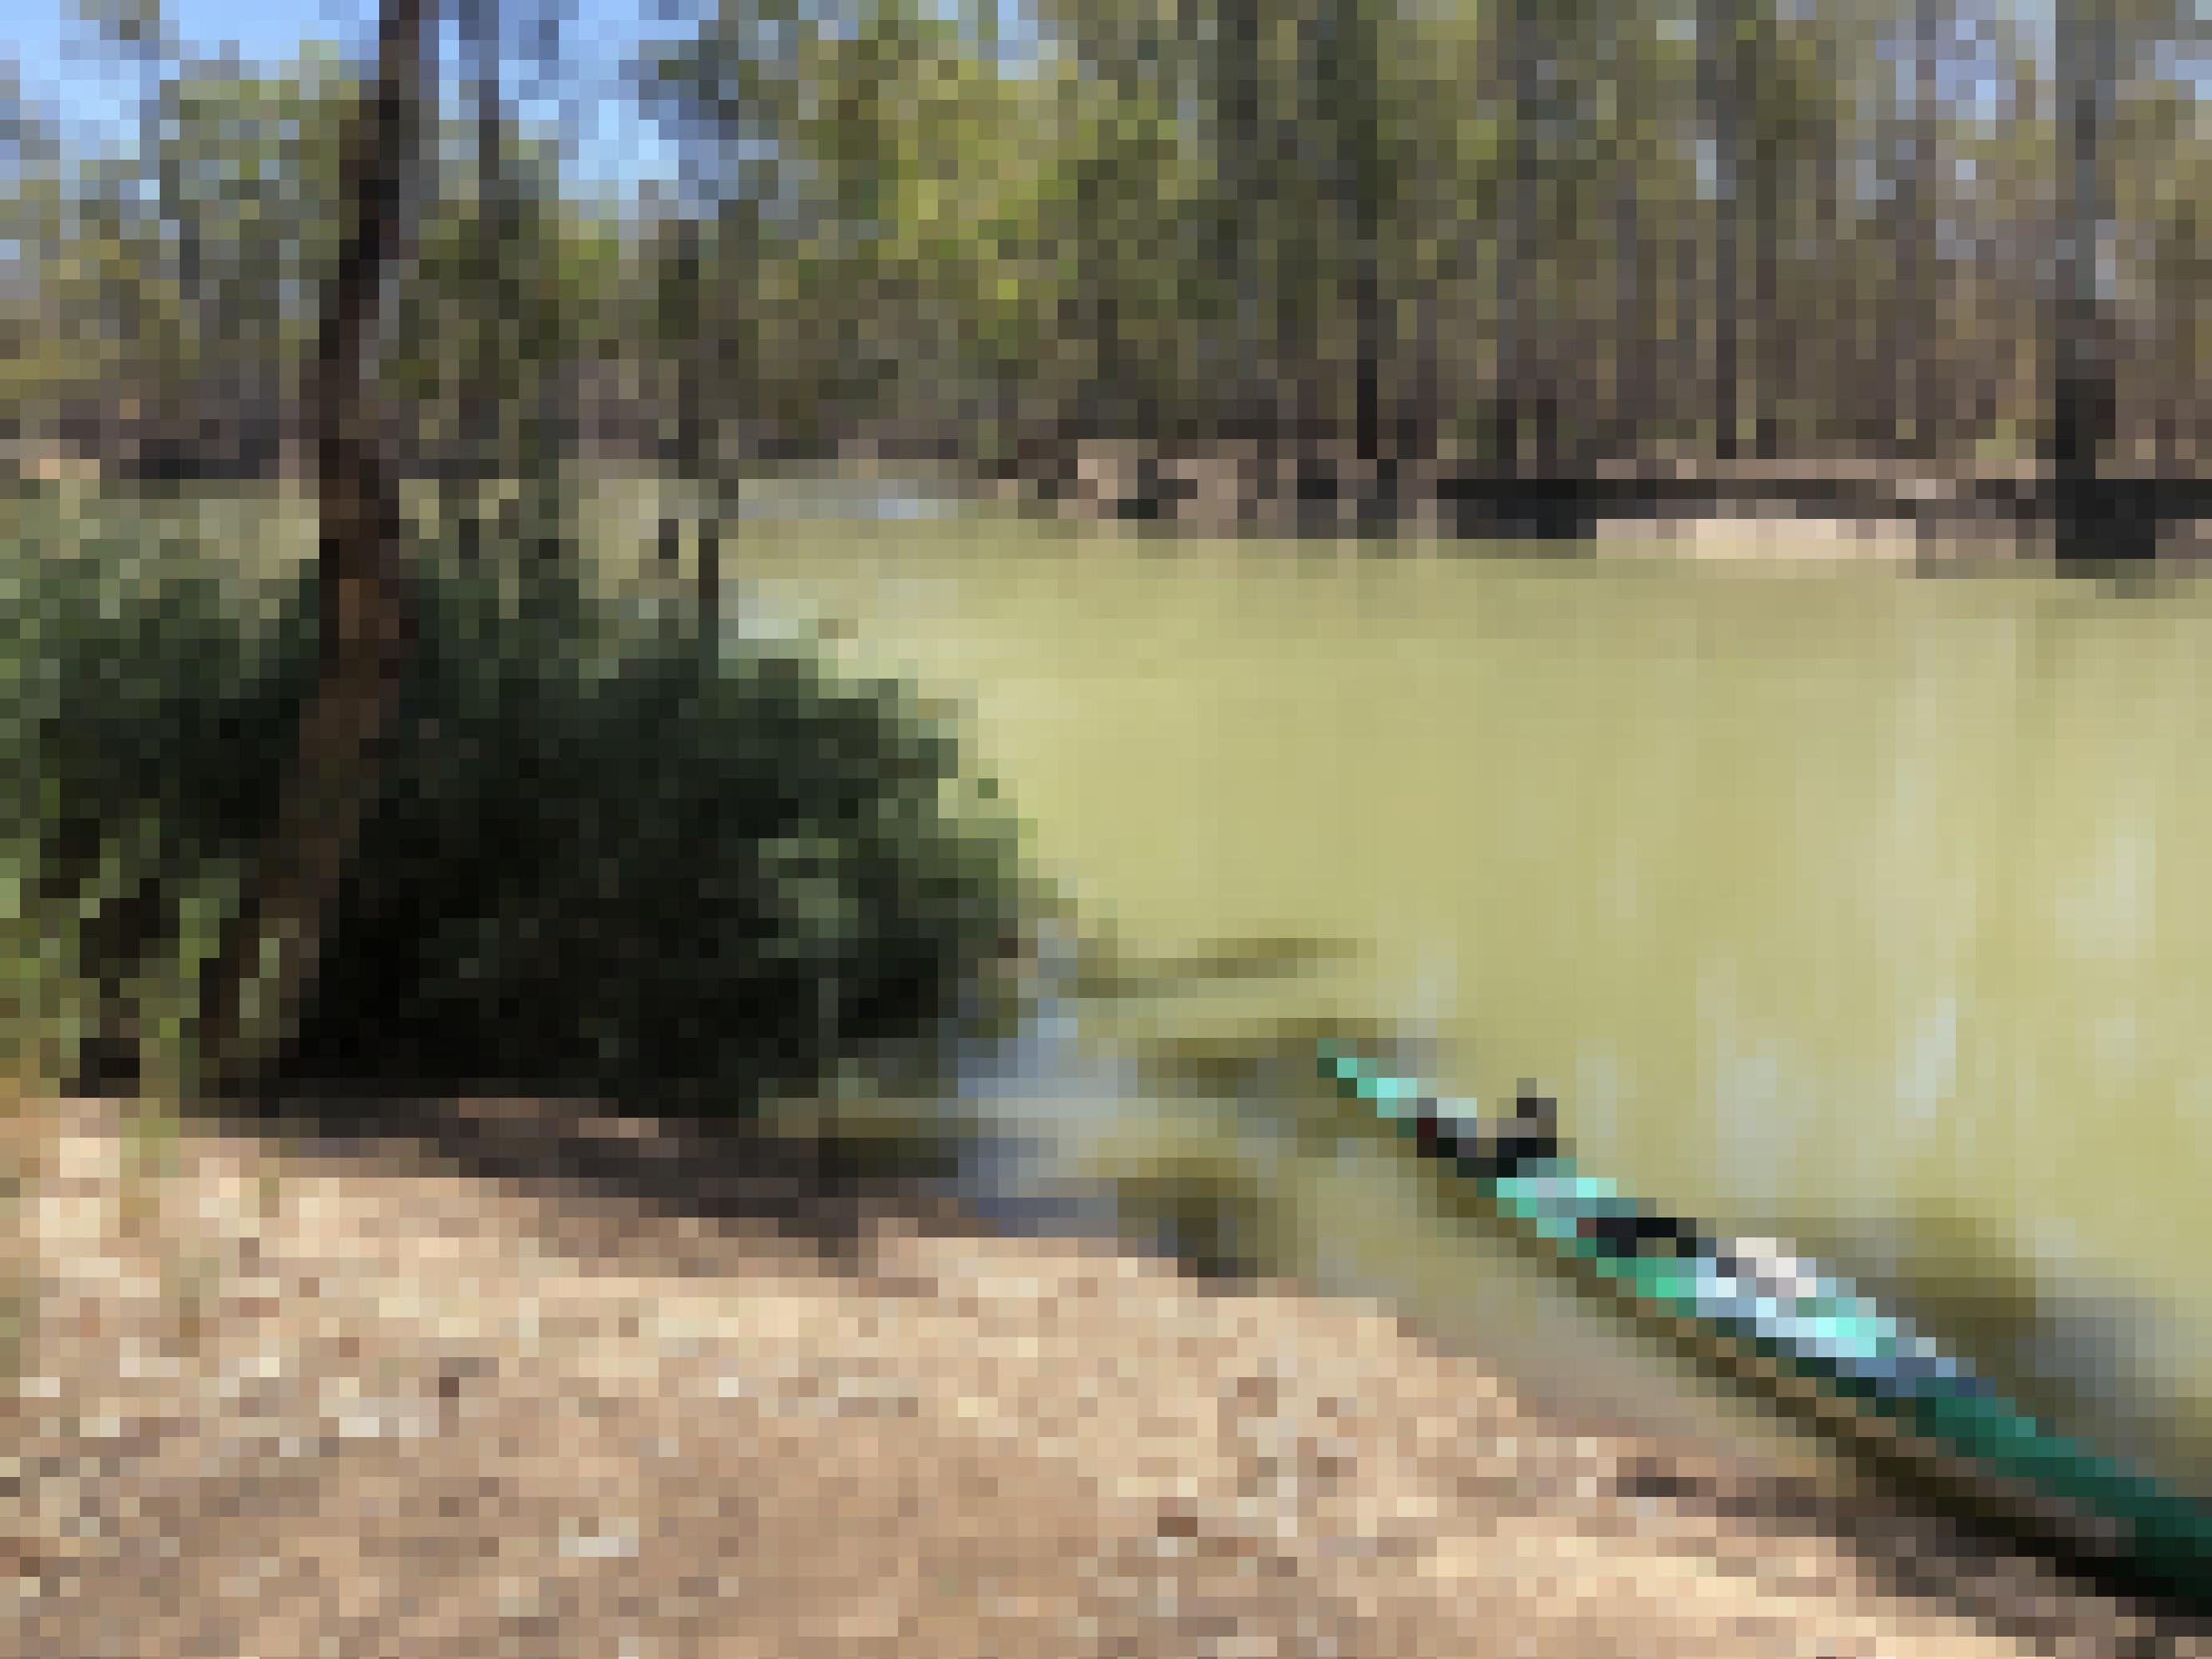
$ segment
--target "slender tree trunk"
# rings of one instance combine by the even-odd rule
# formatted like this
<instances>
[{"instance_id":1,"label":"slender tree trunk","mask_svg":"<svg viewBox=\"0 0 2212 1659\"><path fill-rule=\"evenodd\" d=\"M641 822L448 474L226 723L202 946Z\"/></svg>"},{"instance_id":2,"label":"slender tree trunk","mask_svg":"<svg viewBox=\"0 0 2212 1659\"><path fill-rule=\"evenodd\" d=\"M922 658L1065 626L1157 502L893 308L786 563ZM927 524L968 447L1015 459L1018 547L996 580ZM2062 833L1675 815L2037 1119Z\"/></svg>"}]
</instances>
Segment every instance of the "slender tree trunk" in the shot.
<instances>
[{"instance_id":1,"label":"slender tree trunk","mask_svg":"<svg viewBox=\"0 0 2212 1659\"><path fill-rule=\"evenodd\" d=\"M1279 388L1265 362L1268 310L1261 285L1269 265L1258 245L1260 11L1257 0L1218 0L1214 40L1201 71L1202 97L1212 101L1215 179L1207 254L1227 314L1223 320L1224 367L1215 418L1231 439L1253 441L1269 461L1279 445ZM1184 0L1180 14L1188 39L1197 39L1199 0Z\"/></svg>"},{"instance_id":2,"label":"slender tree trunk","mask_svg":"<svg viewBox=\"0 0 2212 1659\"><path fill-rule=\"evenodd\" d=\"M1829 395L1814 403L1809 430L1801 431L1798 441L1822 458L1851 449L1856 436L1845 373L1855 342L1856 289L1843 257L1845 241L1843 210L1845 126L1840 120L1823 145L1815 167L1810 264L1799 266L1795 326L1807 332L1812 319L1826 318L1827 325L1813 347L1813 379L1801 371L1794 379L1799 386L1842 389L1844 396Z\"/></svg>"},{"instance_id":3,"label":"slender tree trunk","mask_svg":"<svg viewBox=\"0 0 2212 1659\"><path fill-rule=\"evenodd\" d=\"M374 82L349 135L343 176L347 223L320 329L308 403L319 509L320 682L303 714L295 758L271 830L202 981L198 1036L206 1084L220 1093L248 1088L260 1079L317 969L325 918L377 786L377 750L395 704L412 627L404 587L398 482L380 440L368 390L380 290L386 268L400 256L402 178L407 154L418 132L426 12L423 0L386 0ZM267 1006L251 1008L257 990Z\"/></svg>"},{"instance_id":4,"label":"slender tree trunk","mask_svg":"<svg viewBox=\"0 0 2212 1659\"><path fill-rule=\"evenodd\" d=\"M1386 452L1382 422L1381 364L1387 346L1380 261L1382 198L1384 187L1376 78L1380 71L1376 21L1369 9L1370 0L1336 0L1334 59L1326 70L1335 94L1329 116L1338 129L1338 221L1349 252L1351 299L1355 315L1353 410L1354 451L1360 475L1360 518L1374 526L1397 507L1396 446Z\"/></svg>"},{"instance_id":5,"label":"slender tree trunk","mask_svg":"<svg viewBox=\"0 0 2212 1659\"><path fill-rule=\"evenodd\" d=\"M1512 292L1510 343L1512 368L1507 385L1510 412L1508 440L1514 471L1549 471L1550 457L1544 428L1543 353L1534 346L1540 331L1538 295L1542 280L1537 260L1546 240L1540 235L1541 180L1547 169L1542 131L1550 112L1542 68L1539 7L1531 0L1515 0L1512 22L1515 116L1515 155L1509 223L1512 250L1507 262L1507 279Z\"/></svg>"},{"instance_id":6,"label":"slender tree trunk","mask_svg":"<svg viewBox=\"0 0 2212 1659\"><path fill-rule=\"evenodd\" d=\"M1529 440L1536 367L1528 340L1534 326L1538 169L1543 162L1536 131L1544 116L1543 83L1539 72L1536 9L1531 0L1511 0L1505 15L1504 48L1513 135L1504 224L1497 259L1498 386L1497 459L1508 476L1522 471Z\"/></svg>"},{"instance_id":7,"label":"slender tree trunk","mask_svg":"<svg viewBox=\"0 0 2212 1659\"><path fill-rule=\"evenodd\" d=\"M702 497L703 508L696 531L696 598L702 647L711 654L719 649L720 609L720 530L724 508L720 470L713 453L707 407L707 377L714 371L722 331L708 320L714 313L701 286L698 223L687 219L681 228L685 286L693 307L695 347L680 370L678 384L678 448L683 477Z\"/></svg>"},{"instance_id":8,"label":"slender tree trunk","mask_svg":"<svg viewBox=\"0 0 2212 1659\"><path fill-rule=\"evenodd\" d=\"M2062 258L2059 262L2053 343L2057 360L2047 452L2057 514L2057 555L2068 563L2148 558L2155 540L2147 525L2120 520L2100 474L2103 451L2115 431L2115 407L2111 318L2099 286L2099 262L2109 214L2105 166L2117 73L2117 24L2104 0L2059 0L2057 44L2068 150Z\"/></svg>"},{"instance_id":9,"label":"slender tree trunk","mask_svg":"<svg viewBox=\"0 0 2212 1659\"><path fill-rule=\"evenodd\" d=\"M715 222L713 249L701 252L702 226L687 222L684 228L690 323L697 343L678 380L679 451L685 477L702 499L704 510L696 547L696 595L702 642L709 652L718 651L722 610L722 552L725 525L737 522L736 507L719 448L719 415L729 406L719 392L717 377L727 372L724 356L740 336L726 306L726 290L713 280L701 282L700 273L726 270L730 251L745 237L757 234L757 221L741 214L726 214Z\"/></svg>"},{"instance_id":10,"label":"slender tree trunk","mask_svg":"<svg viewBox=\"0 0 2212 1659\"><path fill-rule=\"evenodd\" d=\"M504 140L500 82L500 35L498 0L464 0L464 21L472 38L475 81L473 89L477 204L474 287L477 306L475 361L465 395L465 445L467 454L467 481L473 499L465 501L460 520L462 550L471 557L481 552L484 489L503 470L501 321L507 313L499 297L506 231Z\"/></svg>"},{"instance_id":11,"label":"slender tree trunk","mask_svg":"<svg viewBox=\"0 0 2212 1659\"><path fill-rule=\"evenodd\" d=\"M1655 370L1652 356L1656 323L1650 303L1649 260L1644 233L1642 207L1644 177L1635 146L1621 142L1615 146L1613 196L1614 240L1614 329L1610 449L1617 459L1633 455L1652 414ZM1644 69L1622 46L1613 58L1619 125L1641 135L1645 102L1641 94ZM1625 31L1615 39L1625 42Z\"/></svg>"},{"instance_id":12,"label":"slender tree trunk","mask_svg":"<svg viewBox=\"0 0 2212 1659\"><path fill-rule=\"evenodd\" d=\"M1737 173L1751 222L1751 292L1747 311L1752 343L1745 368L1753 409L1752 446L1755 459L1771 459L1777 448L1777 419L1773 406L1781 379L1775 343L1779 333L1778 252L1782 218L1778 185L1782 158L1768 147L1773 136L1771 125L1759 117L1762 104L1757 91L1765 82L1758 39L1748 30L1740 30L1735 43L1734 77L1739 106L1748 100L1752 131L1747 158L1739 155Z\"/></svg>"},{"instance_id":13,"label":"slender tree trunk","mask_svg":"<svg viewBox=\"0 0 2212 1659\"><path fill-rule=\"evenodd\" d=\"M1714 144L1716 168L1714 248L1709 311L1712 319L1713 454L1723 463L1736 459L1741 412L1739 347L1742 329L1737 295L1741 204L1737 186L1742 150L1741 86L1736 74L1737 30L1741 9L1738 0L1703 0L1698 21L1698 93Z\"/></svg>"},{"instance_id":14,"label":"slender tree trunk","mask_svg":"<svg viewBox=\"0 0 2212 1659\"><path fill-rule=\"evenodd\" d=\"M1911 116L1901 124L1910 136L1908 150L1893 174L1899 279L1895 303L1899 323L1893 391L1902 453L1908 461L1926 464L1938 458L1937 376L1931 359L1940 335L1937 222L1940 210L1936 178L1936 100L1940 9L1935 0L1915 0L1911 42L1913 87Z\"/></svg>"},{"instance_id":15,"label":"slender tree trunk","mask_svg":"<svg viewBox=\"0 0 2212 1659\"><path fill-rule=\"evenodd\" d=\"M1911 297L1919 313L1920 349L1914 354L1913 418L1917 446L1922 456L1939 467L1948 464L1958 441L1948 416L1952 401L1945 367L1945 343L1950 338L1942 299L1944 283L1941 229L1944 195L1938 75L1943 6L1936 0L1917 0L1915 21L1914 172L1921 195L1918 222L1910 233L1917 245L1917 289Z\"/></svg>"},{"instance_id":16,"label":"slender tree trunk","mask_svg":"<svg viewBox=\"0 0 2212 1659\"><path fill-rule=\"evenodd\" d=\"M1425 505L1434 495L1437 480L1436 465L1439 454L1443 393L1439 363L1440 347L1438 276L1425 276L1414 301L1414 359L1410 376L1411 385L1401 395L1398 442L1401 463L1413 463L1420 501Z\"/></svg>"}]
</instances>

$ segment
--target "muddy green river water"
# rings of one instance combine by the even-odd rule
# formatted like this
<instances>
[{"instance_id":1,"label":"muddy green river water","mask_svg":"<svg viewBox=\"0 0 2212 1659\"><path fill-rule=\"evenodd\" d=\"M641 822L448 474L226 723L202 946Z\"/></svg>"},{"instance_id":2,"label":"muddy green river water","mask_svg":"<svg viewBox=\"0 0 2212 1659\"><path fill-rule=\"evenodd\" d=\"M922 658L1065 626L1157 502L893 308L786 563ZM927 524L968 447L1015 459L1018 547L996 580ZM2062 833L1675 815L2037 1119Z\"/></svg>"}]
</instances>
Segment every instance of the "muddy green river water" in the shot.
<instances>
[{"instance_id":1,"label":"muddy green river water","mask_svg":"<svg viewBox=\"0 0 2212 1659\"><path fill-rule=\"evenodd\" d=\"M1739 1231L1786 1234L1941 1310L1942 1329L2101 1438L2202 1471L2212 1380L2212 867L2203 854L2212 818L2212 605L2188 586L2142 596L2033 574L1926 579L1861 563L1766 568L1641 561L1158 541L1126 533L884 521L748 525L726 564L759 617L827 620L856 662L906 671L969 708L975 749L1018 804L1036 863L1135 950L1167 955L1237 938L1332 941L1347 952L1300 977L1124 1009L1122 1025L1231 1044L1305 1015L1384 1021L1431 1040L1447 1085L1486 1098L1528 1076L1553 1089L1584 1162L1668 1206ZM1481 1250L1418 1210L1407 1171L1382 1156L1344 1154L1299 1174L1310 1200L1285 1248L1306 1269L1438 1307L1466 1303ZM1120 1105L1118 1169L1158 1168L1214 1134L1212 1116Z\"/></svg>"}]
</instances>

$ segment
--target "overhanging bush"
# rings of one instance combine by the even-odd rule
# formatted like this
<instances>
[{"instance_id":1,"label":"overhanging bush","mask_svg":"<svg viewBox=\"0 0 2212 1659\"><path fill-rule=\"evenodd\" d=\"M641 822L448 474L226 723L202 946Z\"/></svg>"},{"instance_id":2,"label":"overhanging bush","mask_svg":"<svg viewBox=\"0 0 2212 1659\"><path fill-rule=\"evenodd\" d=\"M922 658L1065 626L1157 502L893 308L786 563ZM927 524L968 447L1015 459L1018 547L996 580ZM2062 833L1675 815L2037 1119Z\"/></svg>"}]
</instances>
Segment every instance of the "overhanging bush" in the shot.
<instances>
[{"instance_id":1,"label":"overhanging bush","mask_svg":"<svg viewBox=\"0 0 2212 1659\"><path fill-rule=\"evenodd\" d=\"M841 1061L916 1045L951 1009L957 989L1017 927L1023 902L1012 835L962 781L956 735L893 683L850 683L799 650L700 637L696 625L593 601L563 574L424 562L415 580L419 644L376 798L329 927L321 970L283 1043L282 1084L400 1091L476 1089L605 1096L658 1109L747 1110L773 1089L812 1087ZM5 752L17 803L7 844L15 978L7 1020L13 1045L43 1070L74 1068L101 1015L101 980L158 1071L190 1076L191 986L271 810L314 665L315 576L309 570L265 607L216 563L183 549L131 566L115 548L19 550L2 593L15 644Z\"/></svg>"}]
</instances>

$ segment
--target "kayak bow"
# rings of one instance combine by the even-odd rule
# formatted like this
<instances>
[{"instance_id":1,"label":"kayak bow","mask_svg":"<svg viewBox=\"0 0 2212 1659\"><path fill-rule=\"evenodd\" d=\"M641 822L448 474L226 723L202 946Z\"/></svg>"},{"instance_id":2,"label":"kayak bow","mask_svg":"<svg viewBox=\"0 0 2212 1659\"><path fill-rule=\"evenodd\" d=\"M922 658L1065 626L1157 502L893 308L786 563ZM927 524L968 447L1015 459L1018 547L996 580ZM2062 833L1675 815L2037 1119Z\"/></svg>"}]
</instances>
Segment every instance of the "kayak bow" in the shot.
<instances>
[{"instance_id":1,"label":"kayak bow","mask_svg":"<svg viewBox=\"0 0 2212 1659\"><path fill-rule=\"evenodd\" d=\"M1333 1043L1321 1044L1320 1071L1343 1095L1363 1103L1414 1139L1422 1154L1453 1168L1525 1247L1603 1285L1635 1313L1814 1409L1831 1425L1943 1481L2002 1518L2164 1592L2197 1600L2212 1596L2212 1508L2051 1431L1938 1346L1836 1277L1765 1241L1732 1239L1648 1209L1602 1177L1582 1173L1557 1132L1550 1103L1524 1086L1510 1116L1485 1118L1472 1100L1450 1099L1419 1080L1397 1075Z\"/></svg>"}]
</instances>

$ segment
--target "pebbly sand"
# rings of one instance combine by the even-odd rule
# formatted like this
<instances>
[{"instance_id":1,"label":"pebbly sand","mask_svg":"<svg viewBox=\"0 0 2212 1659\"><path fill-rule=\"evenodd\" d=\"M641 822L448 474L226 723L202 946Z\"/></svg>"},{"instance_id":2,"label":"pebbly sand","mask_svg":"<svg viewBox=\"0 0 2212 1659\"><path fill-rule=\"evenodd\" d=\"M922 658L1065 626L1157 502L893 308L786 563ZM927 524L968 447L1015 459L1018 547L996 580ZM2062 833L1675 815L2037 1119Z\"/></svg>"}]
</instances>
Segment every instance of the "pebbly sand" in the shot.
<instances>
[{"instance_id":1,"label":"pebbly sand","mask_svg":"<svg viewBox=\"0 0 2212 1659\"><path fill-rule=\"evenodd\" d=\"M1978 1659L1982 1656L2212 1655L2212 1638L2063 1585L2048 1569L1869 1501L1828 1498L1756 1466L1561 1418L1484 1365L1370 1308L1271 1287L1223 1291L1097 1243L1014 1241L753 1152L720 1158L632 1131L558 1134L528 1106L486 1103L437 1114L440 1156L408 1139L340 1148L234 1126L192 1126L152 1164L110 1102L26 1103L8 1124L21 1328L0 1531L0 1649L32 1656L1468 1656L1727 1659Z\"/></svg>"}]
</instances>

